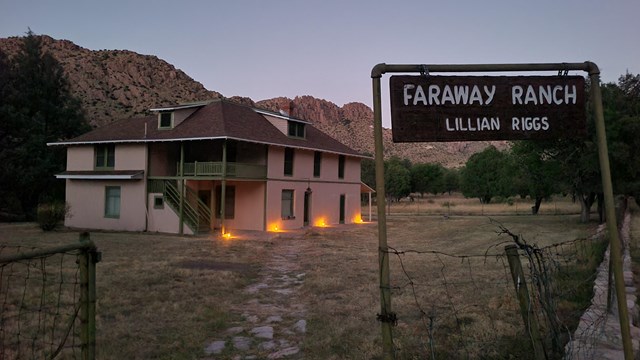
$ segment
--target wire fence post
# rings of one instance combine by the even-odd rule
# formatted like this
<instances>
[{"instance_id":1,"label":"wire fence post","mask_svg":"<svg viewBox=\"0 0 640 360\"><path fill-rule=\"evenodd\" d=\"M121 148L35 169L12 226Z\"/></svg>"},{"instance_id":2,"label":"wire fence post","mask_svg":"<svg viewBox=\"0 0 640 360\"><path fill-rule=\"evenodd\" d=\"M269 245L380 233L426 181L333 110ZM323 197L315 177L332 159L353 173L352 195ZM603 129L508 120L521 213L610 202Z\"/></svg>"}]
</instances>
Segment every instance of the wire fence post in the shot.
<instances>
[{"instance_id":1,"label":"wire fence post","mask_svg":"<svg viewBox=\"0 0 640 360\"><path fill-rule=\"evenodd\" d=\"M533 313L533 308L526 281L518 253L518 249L516 245L508 245L505 248L512 277L514 283L526 332L530 338L534 352L534 356L536 360L545 360L547 357L540 334L538 322L536 317Z\"/></svg>"},{"instance_id":2,"label":"wire fence post","mask_svg":"<svg viewBox=\"0 0 640 360\"><path fill-rule=\"evenodd\" d=\"M99 261L100 253L94 250L89 249L81 252L79 259L79 266L81 290L81 308L80 312L81 328L80 332L81 342L81 355L83 360L95 360L96 338L96 263ZM86 243L90 242L90 236L88 232L84 232L79 235L79 239L81 243Z\"/></svg>"}]
</instances>

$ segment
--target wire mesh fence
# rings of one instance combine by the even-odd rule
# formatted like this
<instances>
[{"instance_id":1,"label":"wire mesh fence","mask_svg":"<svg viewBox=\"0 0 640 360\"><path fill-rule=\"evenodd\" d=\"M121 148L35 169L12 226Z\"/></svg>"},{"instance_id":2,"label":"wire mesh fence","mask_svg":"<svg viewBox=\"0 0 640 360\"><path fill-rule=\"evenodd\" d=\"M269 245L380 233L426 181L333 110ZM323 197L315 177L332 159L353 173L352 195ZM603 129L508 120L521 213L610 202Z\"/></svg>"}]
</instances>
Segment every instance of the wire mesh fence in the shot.
<instances>
[{"instance_id":1,"label":"wire mesh fence","mask_svg":"<svg viewBox=\"0 0 640 360\"><path fill-rule=\"evenodd\" d=\"M95 264L99 259L95 247L86 236L81 235L81 243L48 249L18 246L0 246L0 359L93 359L95 346Z\"/></svg>"},{"instance_id":2,"label":"wire mesh fence","mask_svg":"<svg viewBox=\"0 0 640 360\"><path fill-rule=\"evenodd\" d=\"M391 267L392 301L397 321L394 331L394 344L397 359L414 358L447 359L453 358L482 359L516 358L521 359L559 359L565 357L564 346L570 341L582 314L591 302L596 271L608 244L601 238L578 239L543 247L527 244L522 237L513 234L507 229L497 224L498 233L507 236L508 242L515 252L515 260L522 269L518 274L503 245L482 250L475 254L455 254L417 249L389 248Z\"/></svg>"}]
</instances>

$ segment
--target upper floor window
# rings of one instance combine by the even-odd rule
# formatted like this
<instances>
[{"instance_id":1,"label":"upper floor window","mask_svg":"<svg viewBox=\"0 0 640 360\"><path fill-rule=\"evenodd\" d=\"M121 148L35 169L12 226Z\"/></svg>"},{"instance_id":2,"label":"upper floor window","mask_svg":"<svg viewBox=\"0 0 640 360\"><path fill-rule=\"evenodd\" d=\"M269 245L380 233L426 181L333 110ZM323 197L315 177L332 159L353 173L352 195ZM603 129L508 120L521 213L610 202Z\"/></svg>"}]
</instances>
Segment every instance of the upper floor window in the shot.
<instances>
[{"instance_id":1,"label":"upper floor window","mask_svg":"<svg viewBox=\"0 0 640 360\"><path fill-rule=\"evenodd\" d=\"M338 178L342 179L344 178L345 164L345 156L343 155L339 155L338 162Z\"/></svg>"},{"instance_id":2,"label":"upper floor window","mask_svg":"<svg viewBox=\"0 0 640 360\"><path fill-rule=\"evenodd\" d=\"M173 127L173 112L160 112L159 115L159 119L158 128L161 129L169 129Z\"/></svg>"},{"instance_id":3,"label":"upper floor window","mask_svg":"<svg viewBox=\"0 0 640 360\"><path fill-rule=\"evenodd\" d=\"M293 174L294 153L294 149L292 148L285 148L284 157L284 175L288 176L292 176Z\"/></svg>"},{"instance_id":4,"label":"upper floor window","mask_svg":"<svg viewBox=\"0 0 640 360\"><path fill-rule=\"evenodd\" d=\"M115 164L115 144L104 144L102 145L97 145L95 148L95 168L113 169Z\"/></svg>"},{"instance_id":5,"label":"upper floor window","mask_svg":"<svg viewBox=\"0 0 640 360\"><path fill-rule=\"evenodd\" d=\"M288 121L288 135L292 137L306 138L305 137L305 124L303 123L298 122L294 121Z\"/></svg>"},{"instance_id":6,"label":"upper floor window","mask_svg":"<svg viewBox=\"0 0 640 360\"><path fill-rule=\"evenodd\" d=\"M322 153L318 151L317 151L315 152L314 153L314 163L313 176L316 177L320 177L321 165Z\"/></svg>"}]
</instances>

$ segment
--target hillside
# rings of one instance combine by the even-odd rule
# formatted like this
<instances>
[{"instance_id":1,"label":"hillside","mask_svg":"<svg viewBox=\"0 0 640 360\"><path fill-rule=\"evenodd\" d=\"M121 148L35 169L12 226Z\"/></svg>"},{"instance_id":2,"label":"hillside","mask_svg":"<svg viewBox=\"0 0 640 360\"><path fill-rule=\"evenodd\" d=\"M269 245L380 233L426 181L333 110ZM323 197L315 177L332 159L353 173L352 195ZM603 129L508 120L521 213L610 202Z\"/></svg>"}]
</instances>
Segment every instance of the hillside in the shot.
<instances>
[{"instance_id":1,"label":"hillside","mask_svg":"<svg viewBox=\"0 0 640 360\"><path fill-rule=\"evenodd\" d=\"M166 105L219 98L222 94L209 90L179 69L156 56L139 54L128 50L90 50L79 46L67 40L58 40L42 35L43 49L50 52L62 65L68 77L72 91L81 101L84 110L92 126L101 126L115 120L146 114L150 108ZM329 101L306 95L292 99L279 97L255 102L250 98L234 96L229 99L248 105L274 110L288 110L292 116L311 121L315 126L358 151L370 154L374 154L373 133L373 111L363 103L348 103L341 107ZM462 165L470 155L486 147L488 142L395 144L391 140L391 130L386 129L384 133L385 155L407 158L414 162L437 162L449 167ZM11 56L16 53L21 39L17 37L0 39L0 50ZM498 142L497 146L504 147L504 143Z\"/></svg>"}]
</instances>

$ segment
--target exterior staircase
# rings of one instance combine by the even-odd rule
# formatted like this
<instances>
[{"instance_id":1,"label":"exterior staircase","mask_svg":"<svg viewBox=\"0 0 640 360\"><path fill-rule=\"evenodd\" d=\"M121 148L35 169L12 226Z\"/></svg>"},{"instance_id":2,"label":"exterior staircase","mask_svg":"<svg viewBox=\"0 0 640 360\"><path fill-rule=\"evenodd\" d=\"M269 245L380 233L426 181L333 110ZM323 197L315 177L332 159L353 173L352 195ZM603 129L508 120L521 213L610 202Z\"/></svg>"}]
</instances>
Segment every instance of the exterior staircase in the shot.
<instances>
[{"instance_id":1,"label":"exterior staircase","mask_svg":"<svg viewBox=\"0 0 640 360\"><path fill-rule=\"evenodd\" d=\"M209 207L197 197L197 193L187 186L185 193L185 198L183 204L183 214L185 224L195 233L205 233L211 231L211 226L210 222L211 216L211 211ZM176 180L153 180L153 184L148 187L155 192L162 192L165 201L178 215L180 212L180 191Z\"/></svg>"}]
</instances>

